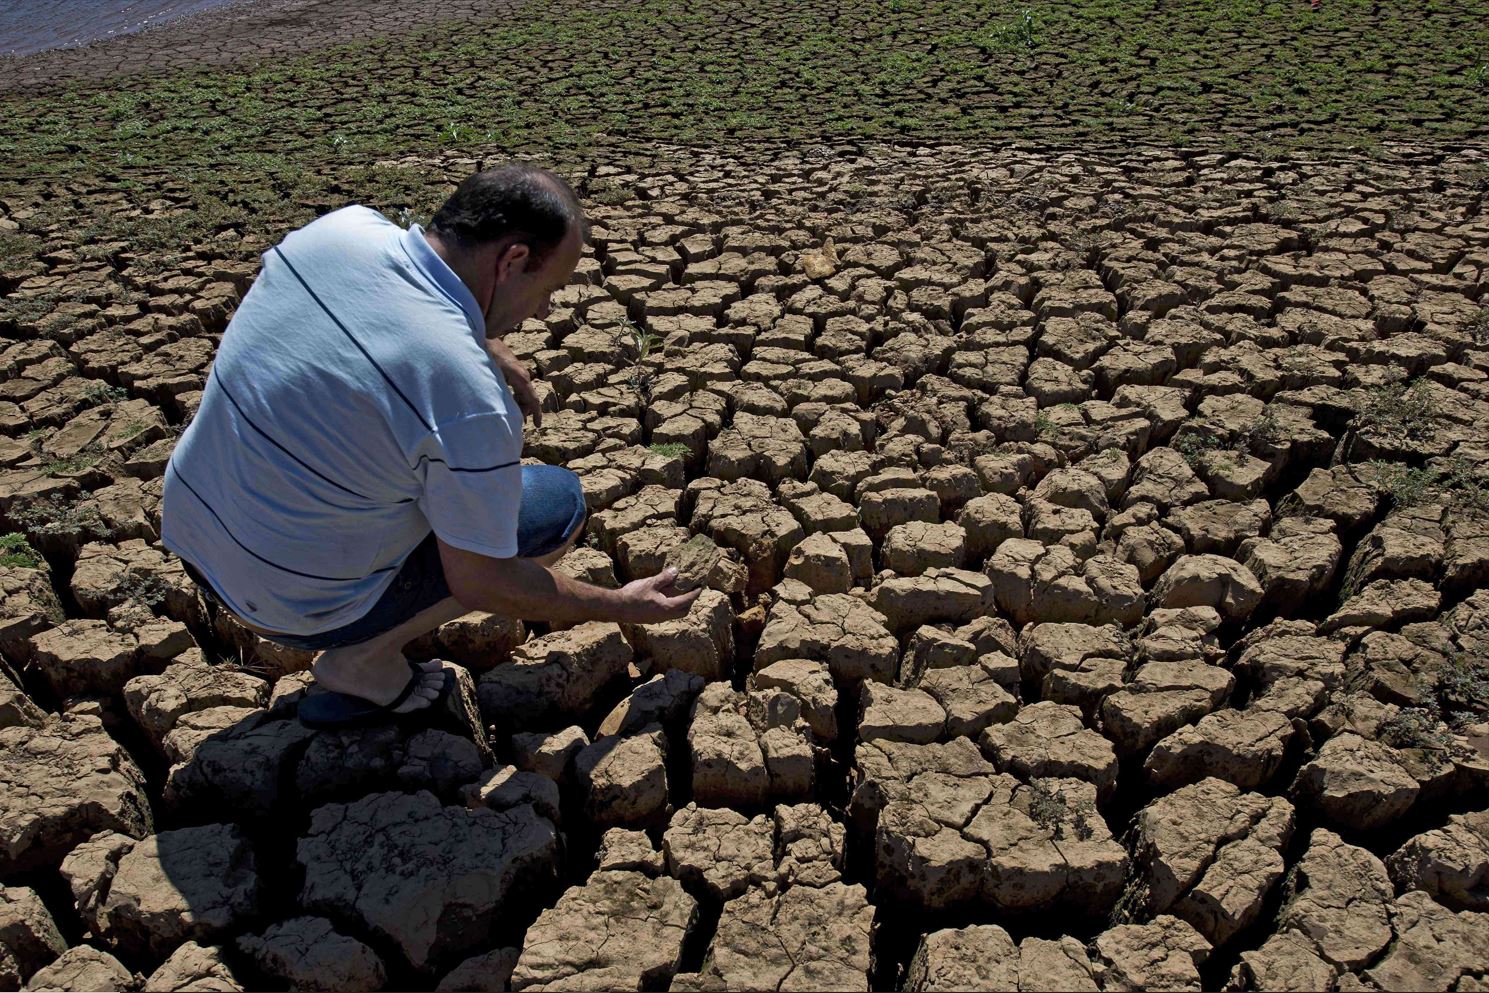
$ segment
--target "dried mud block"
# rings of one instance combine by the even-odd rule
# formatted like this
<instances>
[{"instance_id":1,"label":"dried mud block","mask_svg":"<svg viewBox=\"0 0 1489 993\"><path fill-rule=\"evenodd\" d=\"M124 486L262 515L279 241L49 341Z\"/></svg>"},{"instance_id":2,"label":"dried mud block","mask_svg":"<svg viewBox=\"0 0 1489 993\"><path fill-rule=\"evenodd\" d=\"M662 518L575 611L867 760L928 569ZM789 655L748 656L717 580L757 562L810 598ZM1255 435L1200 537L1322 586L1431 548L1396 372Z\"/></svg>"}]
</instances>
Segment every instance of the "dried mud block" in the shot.
<instances>
[{"instance_id":1,"label":"dried mud block","mask_svg":"<svg viewBox=\"0 0 1489 993\"><path fill-rule=\"evenodd\" d=\"M692 526L713 538L719 545L737 550L749 569L749 590L761 593L778 582L789 552L806 534L790 512L773 501L768 487L758 480L742 478L728 483L715 478L704 478L688 484L685 498L693 507Z\"/></svg>"},{"instance_id":2,"label":"dried mud block","mask_svg":"<svg viewBox=\"0 0 1489 993\"><path fill-rule=\"evenodd\" d=\"M1227 620L1242 621L1261 603L1264 590L1253 574L1238 562L1218 555L1203 554L1185 556L1179 559L1160 576L1152 592L1152 601L1155 606L1164 608L1213 607Z\"/></svg>"},{"instance_id":3,"label":"dried mud block","mask_svg":"<svg viewBox=\"0 0 1489 993\"><path fill-rule=\"evenodd\" d=\"M780 691L794 698L796 715L807 724L815 741L826 744L836 740L838 733L836 712L838 695L828 666L824 663L803 659L786 659L774 663L752 674L747 681L752 700L765 691Z\"/></svg>"},{"instance_id":4,"label":"dried mud block","mask_svg":"<svg viewBox=\"0 0 1489 993\"><path fill-rule=\"evenodd\" d=\"M152 831L153 819L143 775L126 751L111 738L96 717L80 715L51 718L42 728L19 726L0 729L0 844L0 877L55 866L73 846L100 831L116 831L138 839Z\"/></svg>"},{"instance_id":5,"label":"dried mud block","mask_svg":"<svg viewBox=\"0 0 1489 993\"><path fill-rule=\"evenodd\" d=\"M1260 583L1264 591L1264 600L1284 615L1297 613L1313 598L1325 592L1333 578L1342 556L1342 546L1336 534L1334 522L1320 518L1284 518L1276 524L1266 538L1253 538L1243 542L1237 556Z\"/></svg>"},{"instance_id":6,"label":"dried mud block","mask_svg":"<svg viewBox=\"0 0 1489 993\"><path fill-rule=\"evenodd\" d=\"M521 950L512 946L473 956L458 965L443 977L435 988L438 993L480 993L484 991L502 991L507 990Z\"/></svg>"},{"instance_id":7,"label":"dried mud block","mask_svg":"<svg viewBox=\"0 0 1489 993\"><path fill-rule=\"evenodd\" d=\"M1289 843L1294 827L1294 809L1284 800L1244 792L1217 779L1207 779L1154 801L1136 815L1134 855L1148 911L1153 914L1170 913L1187 921L1213 945L1221 946L1259 919L1269 894L1287 873L1282 853Z\"/></svg>"},{"instance_id":8,"label":"dried mud block","mask_svg":"<svg viewBox=\"0 0 1489 993\"><path fill-rule=\"evenodd\" d=\"M808 536L818 533L853 530L858 527L858 515L853 505L830 493L822 491L817 483L789 480L781 483L777 489L777 498L798 520Z\"/></svg>"},{"instance_id":9,"label":"dried mud block","mask_svg":"<svg viewBox=\"0 0 1489 993\"><path fill-rule=\"evenodd\" d=\"M23 886L0 886L0 947L14 967L14 986L53 961L68 948L50 912L33 889Z\"/></svg>"},{"instance_id":10,"label":"dried mud block","mask_svg":"<svg viewBox=\"0 0 1489 993\"><path fill-rule=\"evenodd\" d=\"M170 665L159 675L136 676L123 686L125 702L131 716L158 749L183 714L220 706L255 708L265 706L269 693L269 686L264 680L245 672L203 662L190 661Z\"/></svg>"},{"instance_id":11,"label":"dried mud block","mask_svg":"<svg viewBox=\"0 0 1489 993\"><path fill-rule=\"evenodd\" d=\"M597 739L612 735L625 735L638 732L652 723L670 725L682 721L691 709L691 703L707 682L704 677L672 668L640 685L602 721L597 731Z\"/></svg>"},{"instance_id":12,"label":"dried mud block","mask_svg":"<svg viewBox=\"0 0 1489 993\"><path fill-rule=\"evenodd\" d=\"M263 817L275 812L291 798L282 794L290 763L298 759L305 745L316 733L294 720L272 720L268 711L221 707L183 714L161 744L172 763L162 795L165 805L176 812L210 816L214 810L233 809L248 817Z\"/></svg>"},{"instance_id":13,"label":"dried mud block","mask_svg":"<svg viewBox=\"0 0 1489 993\"><path fill-rule=\"evenodd\" d=\"M16 566L0 566L0 648L13 658L22 661L30 659L30 638L64 621L63 610L52 587L48 570L24 568Z\"/></svg>"},{"instance_id":14,"label":"dried mud block","mask_svg":"<svg viewBox=\"0 0 1489 993\"><path fill-rule=\"evenodd\" d=\"M726 903L699 977L693 981L697 988L865 991L869 990L870 942L874 913L861 886L833 882L820 887L794 886L781 893L755 888Z\"/></svg>"},{"instance_id":15,"label":"dried mud block","mask_svg":"<svg viewBox=\"0 0 1489 993\"><path fill-rule=\"evenodd\" d=\"M762 814L751 818L732 810L699 808L695 803L674 813L663 837L663 849L668 873L686 884L706 892L719 901L732 900L753 885L761 885L775 878L776 867L774 857L775 828L770 818Z\"/></svg>"},{"instance_id":16,"label":"dried mud block","mask_svg":"<svg viewBox=\"0 0 1489 993\"><path fill-rule=\"evenodd\" d=\"M667 560L667 566L678 570L673 586L683 592L689 592L702 586L718 562L722 554L713 541L703 535L696 535L670 553Z\"/></svg>"},{"instance_id":17,"label":"dried mud block","mask_svg":"<svg viewBox=\"0 0 1489 993\"><path fill-rule=\"evenodd\" d=\"M22 989L28 993L69 993L80 990L102 990L129 991L139 990L141 983L140 977L125 967L118 959L106 952L88 945L78 945L66 951L57 959L37 972Z\"/></svg>"},{"instance_id":18,"label":"dried mud block","mask_svg":"<svg viewBox=\"0 0 1489 993\"><path fill-rule=\"evenodd\" d=\"M1209 943L1187 923L1173 916L1161 915L1149 923L1120 925L1101 934L1093 944L1096 974L1103 990L1145 990L1198 991L1202 989L1199 967L1206 961L1211 950Z\"/></svg>"},{"instance_id":19,"label":"dried mud block","mask_svg":"<svg viewBox=\"0 0 1489 993\"><path fill-rule=\"evenodd\" d=\"M1366 850L1345 844L1336 834L1319 828L1310 835L1308 849L1290 877L1284 903L1277 920L1278 933L1295 932L1310 939L1318 955L1339 970L1354 970L1374 961L1393 939L1388 910L1394 892L1384 865Z\"/></svg>"},{"instance_id":20,"label":"dried mud block","mask_svg":"<svg viewBox=\"0 0 1489 993\"><path fill-rule=\"evenodd\" d=\"M617 625L593 622L531 640L515 649L512 661L482 674L477 685L481 711L486 720L514 731L536 729L561 718L576 718L584 715L606 688L623 679L634 654Z\"/></svg>"},{"instance_id":21,"label":"dried mud block","mask_svg":"<svg viewBox=\"0 0 1489 993\"><path fill-rule=\"evenodd\" d=\"M1072 936L1054 940L1029 937L1016 946L1006 931L995 925L973 925L968 927L936 931L922 937L909 965L902 988L910 993L950 993L962 990L983 990L1072 991L1076 993L1095 993L1098 989L1087 948Z\"/></svg>"},{"instance_id":22,"label":"dried mud block","mask_svg":"<svg viewBox=\"0 0 1489 993\"><path fill-rule=\"evenodd\" d=\"M584 814L589 821L601 827L621 826L644 827L665 822L669 812L667 771L665 766L666 738L659 727L653 725L629 737L608 737L598 739L574 757L575 778L582 793Z\"/></svg>"},{"instance_id":23,"label":"dried mud block","mask_svg":"<svg viewBox=\"0 0 1489 993\"><path fill-rule=\"evenodd\" d=\"M1194 723L1218 708L1231 694L1235 681L1230 671L1193 660L1169 662L1150 662L1138 669L1123 689L1104 698L1100 708L1100 725L1123 756L1143 754L1159 740L1185 725Z\"/></svg>"},{"instance_id":24,"label":"dried mud block","mask_svg":"<svg viewBox=\"0 0 1489 993\"><path fill-rule=\"evenodd\" d=\"M1383 958L1361 973L1362 980L1383 989L1443 991L1466 988L1469 984L1482 983L1484 964L1489 953L1489 923L1483 914L1464 912L1455 913L1441 906L1424 892L1403 893L1390 908L1390 921L1395 940Z\"/></svg>"},{"instance_id":25,"label":"dried mud block","mask_svg":"<svg viewBox=\"0 0 1489 993\"><path fill-rule=\"evenodd\" d=\"M1235 667L1250 673L1262 687L1269 687L1288 679L1314 680L1331 690L1341 685L1345 671L1344 661L1348 646L1340 641L1317 636L1314 624L1282 621L1271 624L1250 633L1237 645L1242 651Z\"/></svg>"},{"instance_id":26,"label":"dried mud block","mask_svg":"<svg viewBox=\"0 0 1489 993\"><path fill-rule=\"evenodd\" d=\"M239 936L235 943L237 950L254 964L256 969L296 990L357 993L382 989L387 979L385 967L374 951L356 939L337 932L331 921L319 917L303 916L274 924L259 933Z\"/></svg>"},{"instance_id":27,"label":"dried mud block","mask_svg":"<svg viewBox=\"0 0 1489 993\"><path fill-rule=\"evenodd\" d=\"M929 695L945 710L945 733L947 737L966 736L971 738L989 726L1011 720L1017 711L1017 699L1007 686L1017 691L1017 664L1004 655L991 653L968 664L941 666L926 669L915 687Z\"/></svg>"},{"instance_id":28,"label":"dried mud block","mask_svg":"<svg viewBox=\"0 0 1489 993\"><path fill-rule=\"evenodd\" d=\"M995 612L993 583L981 573L955 568L931 568L922 575L911 577L892 577L873 587L866 596L870 605L887 619L891 630L898 632L937 622L968 622Z\"/></svg>"},{"instance_id":29,"label":"dried mud block","mask_svg":"<svg viewBox=\"0 0 1489 993\"><path fill-rule=\"evenodd\" d=\"M222 946L205 946L189 940L175 950L144 982L143 989L150 993L242 993L244 985L224 959Z\"/></svg>"},{"instance_id":30,"label":"dried mud block","mask_svg":"<svg viewBox=\"0 0 1489 993\"><path fill-rule=\"evenodd\" d=\"M798 479L806 475L808 460L806 440L796 422L789 418L762 416L743 412L736 415L732 426L721 431L708 445L707 474L721 480L759 479L773 486L787 479Z\"/></svg>"},{"instance_id":31,"label":"dried mud block","mask_svg":"<svg viewBox=\"0 0 1489 993\"><path fill-rule=\"evenodd\" d=\"M1084 727L1079 708L1043 701L1022 708L1006 722L989 726L979 737L979 745L1000 771L1010 773L1026 781L1036 778L1077 778L1093 784L1101 801L1109 798L1116 788L1118 767L1116 755L1110 743L1100 735Z\"/></svg>"},{"instance_id":32,"label":"dried mud block","mask_svg":"<svg viewBox=\"0 0 1489 993\"><path fill-rule=\"evenodd\" d=\"M755 652L756 672L783 659L807 659L825 662L837 680L858 682L868 679L884 682L892 681L899 668L899 643L886 627L885 616L854 595L830 594L816 597L802 604L779 601L769 612Z\"/></svg>"},{"instance_id":33,"label":"dried mud block","mask_svg":"<svg viewBox=\"0 0 1489 993\"><path fill-rule=\"evenodd\" d=\"M562 785L569 782L574 757L591 743L580 726L572 726L552 734L536 733L519 733L512 736L511 743L514 763L519 769L540 774Z\"/></svg>"},{"instance_id":34,"label":"dried mud block","mask_svg":"<svg viewBox=\"0 0 1489 993\"><path fill-rule=\"evenodd\" d=\"M1158 742L1144 761L1144 772L1149 781L1158 786L1171 789L1211 777L1226 781L1242 789L1256 789L1269 783L1279 770L1297 732L1288 714L1264 707L1263 700L1258 700L1252 708L1244 711L1220 710L1202 717L1195 725L1181 728Z\"/></svg>"},{"instance_id":35,"label":"dried mud block","mask_svg":"<svg viewBox=\"0 0 1489 993\"><path fill-rule=\"evenodd\" d=\"M1444 827L1421 834L1407 842L1385 861L1391 876L1401 890L1423 890L1453 910L1489 911L1489 815L1484 812L1451 815Z\"/></svg>"},{"instance_id":36,"label":"dried mud block","mask_svg":"<svg viewBox=\"0 0 1489 993\"><path fill-rule=\"evenodd\" d=\"M1140 457L1133 466L1132 479L1121 500L1121 506L1125 509L1140 503L1150 503L1164 511L1210 498L1209 490L1179 452L1169 448L1156 448Z\"/></svg>"},{"instance_id":37,"label":"dried mud block","mask_svg":"<svg viewBox=\"0 0 1489 993\"><path fill-rule=\"evenodd\" d=\"M297 843L297 860L306 872L299 900L305 910L356 924L397 951L415 969L426 971L492 941L506 902L526 887L546 885L555 872L558 840L554 825L526 805L502 812L443 807L430 792L411 794L375 794L349 804L329 804L313 811L307 833ZM410 906L428 907L428 913L409 915Z\"/></svg>"},{"instance_id":38,"label":"dried mud block","mask_svg":"<svg viewBox=\"0 0 1489 993\"><path fill-rule=\"evenodd\" d=\"M648 989L666 986L678 968L685 940L696 923L697 905L677 881L667 877L652 878L635 872L603 871L594 873L583 885L567 889L554 907L544 911L528 930L510 983L513 991L596 989Z\"/></svg>"},{"instance_id":39,"label":"dried mud block","mask_svg":"<svg viewBox=\"0 0 1489 993\"><path fill-rule=\"evenodd\" d=\"M86 694L111 695L120 691L126 682L140 673L139 642L134 636L113 629L107 622L99 620L67 620L31 638L31 660L33 669L55 695L65 697Z\"/></svg>"},{"instance_id":40,"label":"dried mud block","mask_svg":"<svg viewBox=\"0 0 1489 993\"><path fill-rule=\"evenodd\" d=\"M873 741L858 746L851 811L856 823L874 835L876 890L910 906L929 910L984 905L1004 910L1063 907L1099 915L1116 901L1128 859L1096 811L1096 788L1072 779L1037 780L1030 785L995 770L965 738L941 744L921 745Z\"/></svg>"},{"instance_id":41,"label":"dried mud block","mask_svg":"<svg viewBox=\"0 0 1489 993\"><path fill-rule=\"evenodd\" d=\"M378 749L398 750L403 768L399 775L405 777L411 788L426 788L420 779L427 776L432 790L435 783L446 784L473 778L472 770L491 764L493 756L478 706L475 680L465 668L446 661L442 665L452 688L417 726L357 728L319 733L302 759L296 777L299 787L318 797L352 786L364 777L381 775ZM439 754L442 747L449 761Z\"/></svg>"},{"instance_id":42,"label":"dried mud block","mask_svg":"<svg viewBox=\"0 0 1489 993\"><path fill-rule=\"evenodd\" d=\"M1011 496L999 493L991 493L968 500L961 508L955 522L965 531L967 555L972 562L982 562L1007 539L1025 537L1021 505Z\"/></svg>"},{"instance_id":43,"label":"dried mud block","mask_svg":"<svg viewBox=\"0 0 1489 993\"><path fill-rule=\"evenodd\" d=\"M82 546L70 584L73 594L84 611L94 616L103 616L109 609L132 599L156 600L165 615L182 623L203 623L205 619L195 585L186 575L180 561L141 539L129 539L116 546L104 543L92 543Z\"/></svg>"},{"instance_id":44,"label":"dried mud block","mask_svg":"<svg viewBox=\"0 0 1489 993\"><path fill-rule=\"evenodd\" d=\"M509 659L515 648L526 640L527 630L522 621L500 615L473 611L442 625L433 632L411 643L405 650L418 656L438 657L456 663L474 673L484 672ZM568 562L573 552L562 561Z\"/></svg>"},{"instance_id":45,"label":"dried mud block","mask_svg":"<svg viewBox=\"0 0 1489 993\"><path fill-rule=\"evenodd\" d=\"M214 824L162 832L138 841L116 833L102 833L75 848L62 863L61 872L71 887L80 915L92 931L128 956L161 960L187 939L206 943L234 932L259 912L262 897L256 855L240 827L230 824Z\"/></svg>"},{"instance_id":46,"label":"dried mud block","mask_svg":"<svg viewBox=\"0 0 1489 993\"><path fill-rule=\"evenodd\" d=\"M847 593L856 586L866 586L873 579L874 566L873 559L874 547L867 534L855 528L847 531L834 531L808 535L794 548L786 561L784 576L804 583L818 593Z\"/></svg>"},{"instance_id":47,"label":"dried mud block","mask_svg":"<svg viewBox=\"0 0 1489 993\"><path fill-rule=\"evenodd\" d=\"M921 743L928 743L940 740L945 736L947 715L938 700L928 693L917 689L904 689L866 681L861 690L858 718L858 739L865 742L878 740Z\"/></svg>"},{"instance_id":48,"label":"dried mud block","mask_svg":"<svg viewBox=\"0 0 1489 993\"><path fill-rule=\"evenodd\" d=\"M1101 553L1081 562L1070 548L1017 537L1003 542L987 562L986 570L998 608L1019 625L1040 622L1066 622L1095 624L1116 623L1125 626L1136 624L1142 617L1144 596L1136 567Z\"/></svg>"},{"instance_id":49,"label":"dried mud block","mask_svg":"<svg viewBox=\"0 0 1489 993\"><path fill-rule=\"evenodd\" d=\"M44 726L48 718L47 713L32 700L4 671L0 668L0 728L22 726L36 728Z\"/></svg>"},{"instance_id":50,"label":"dried mud block","mask_svg":"<svg viewBox=\"0 0 1489 993\"><path fill-rule=\"evenodd\" d=\"M684 617L655 624L629 626L625 628L643 662L649 662L651 671L687 673L708 681L728 678L733 668L735 651L734 633L735 613L729 598L716 590L707 589L702 592Z\"/></svg>"},{"instance_id":51,"label":"dried mud block","mask_svg":"<svg viewBox=\"0 0 1489 993\"><path fill-rule=\"evenodd\" d=\"M1348 599L1320 625L1320 632L1329 632L1344 628L1389 628L1413 621L1428 620L1436 616L1441 603L1441 594L1428 583L1414 579L1376 580Z\"/></svg>"},{"instance_id":52,"label":"dried mud block","mask_svg":"<svg viewBox=\"0 0 1489 993\"><path fill-rule=\"evenodd\" d=\"M881 554L885 567L902 576L914 577L936 568L958 568L965 564L967 536L961 525L950 522L935 524L912 522L892 527L884 538Z\"/></svg>"},{"instance_id":53,"label":"dried mud block","mask_svg":"<svg viewBox=\"0 0 1489 993\"><path fill-rule=\"evenodd\" d=\"M1351 830L1364 831L1390 824L1411 809L1421 791L1420 784L1403 765L1398 752L1389 746L1353 733L1342 733L1323 744L1315 758L1301 769L1293 786L1293 793L1299 804L1311 808L1327 822Z\"/></svg>"}]
</instances>

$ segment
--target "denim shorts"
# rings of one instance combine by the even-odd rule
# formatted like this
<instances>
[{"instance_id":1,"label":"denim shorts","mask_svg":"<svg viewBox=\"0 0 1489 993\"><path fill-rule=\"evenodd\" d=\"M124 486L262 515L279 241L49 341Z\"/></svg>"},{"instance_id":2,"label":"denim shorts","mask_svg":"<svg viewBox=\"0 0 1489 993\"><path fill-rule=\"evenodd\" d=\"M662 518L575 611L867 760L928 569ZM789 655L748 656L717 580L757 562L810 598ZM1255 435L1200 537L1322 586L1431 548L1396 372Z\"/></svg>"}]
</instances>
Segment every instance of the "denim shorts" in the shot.
<instances>
[{"instance_id":1,"label":"denim shorts","mask_svg":"<svg viewBox=\"0 0 1489 993\"><path fill-rule=\"evenodd\" d=\"M266 639L292 649L318 651L360 643L390 630L424 610L452 596L441 563L435 536L432 532L406 558L391 584L367 614L339 628L314 635L262 634ZM586 503L579 479L572 471L554 465L522 466L522 493L517 531L518 557L533 558L548 554L563 546L572 536L577 544L587 521ZM192 564L183 562L187 573L218 608L226 609Z\"/></svg>"}]
</instances>

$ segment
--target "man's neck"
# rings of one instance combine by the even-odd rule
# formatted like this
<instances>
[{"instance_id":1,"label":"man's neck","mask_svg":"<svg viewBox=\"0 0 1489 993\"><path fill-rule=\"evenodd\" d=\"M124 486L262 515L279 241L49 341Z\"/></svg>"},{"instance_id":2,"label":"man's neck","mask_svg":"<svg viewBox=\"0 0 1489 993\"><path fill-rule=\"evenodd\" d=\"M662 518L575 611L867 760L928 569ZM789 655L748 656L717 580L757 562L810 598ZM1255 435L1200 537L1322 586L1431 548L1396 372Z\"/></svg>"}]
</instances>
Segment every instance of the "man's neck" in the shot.
<instances>
[{"instance_id":1,"label":"man's neck","mask_svg":"<svg viewBox=\"0 0 1489 993\"><path fill-rule=\"evenodd\" d=\"M482 304L482 289L480 275L482 269L472 254L461 249L459 245L445 239L436 233L425 231L423 235L438 257L457 275L470 291L483 311L489 308L489 299Z\"/></svg>"}]
</instances>

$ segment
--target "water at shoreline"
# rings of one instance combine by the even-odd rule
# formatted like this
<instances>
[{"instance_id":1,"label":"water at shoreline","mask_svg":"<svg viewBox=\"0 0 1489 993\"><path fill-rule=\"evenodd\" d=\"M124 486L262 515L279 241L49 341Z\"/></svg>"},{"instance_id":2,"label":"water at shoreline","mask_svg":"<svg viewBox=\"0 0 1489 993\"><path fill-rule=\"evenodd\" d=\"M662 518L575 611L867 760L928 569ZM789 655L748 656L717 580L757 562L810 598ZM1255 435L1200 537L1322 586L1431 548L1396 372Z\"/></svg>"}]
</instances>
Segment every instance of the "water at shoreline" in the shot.
<instances>
[{"instance_id":1,"label":"water at shoreline","mask_svg":"<svg viewBox=\"0 0 1489 993\"><path fill-rule=\"evenodd\" d=\"M55 48L75 46L134 32L188 15L222 6L235 0L8 0L0 5L0 56L24 55Z\"/></svg>"}]
</instances>

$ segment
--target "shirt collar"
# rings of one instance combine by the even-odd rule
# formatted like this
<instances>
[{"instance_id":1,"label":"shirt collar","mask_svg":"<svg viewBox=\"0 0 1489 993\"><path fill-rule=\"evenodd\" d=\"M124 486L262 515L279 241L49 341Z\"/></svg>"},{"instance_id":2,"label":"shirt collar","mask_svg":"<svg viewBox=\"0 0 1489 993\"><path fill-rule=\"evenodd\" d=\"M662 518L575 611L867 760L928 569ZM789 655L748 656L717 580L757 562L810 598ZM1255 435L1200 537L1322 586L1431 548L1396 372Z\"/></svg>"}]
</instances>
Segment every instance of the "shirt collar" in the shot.
<instances>
[{"instance_id":1,"label":"shirt collar","mask_svg":"<svg viewBox=\"0 0 1489 993\"><path fill-rule=\"evenodd\" d=\"M414 265L457 305L465 315L474 333L484 342L485 336L485 320L478 304L469 288L436 252L426 239L422 226L415 224L401 234L401 243Z\"/></svg>"}]
</instances>

